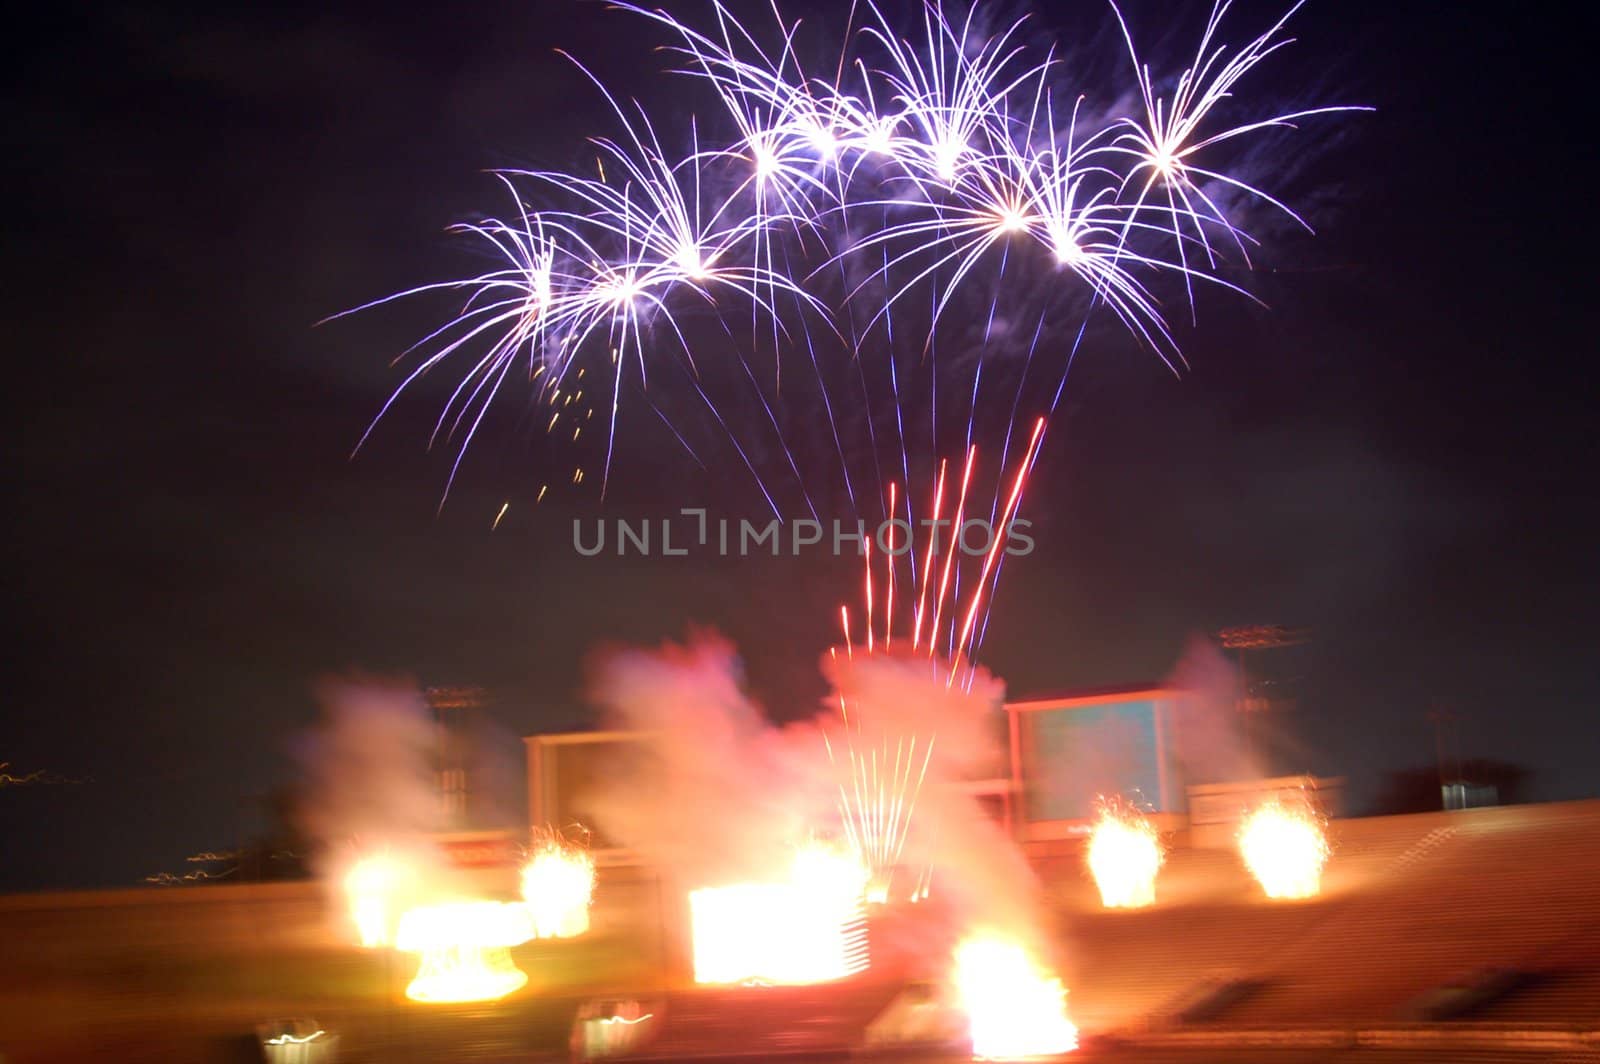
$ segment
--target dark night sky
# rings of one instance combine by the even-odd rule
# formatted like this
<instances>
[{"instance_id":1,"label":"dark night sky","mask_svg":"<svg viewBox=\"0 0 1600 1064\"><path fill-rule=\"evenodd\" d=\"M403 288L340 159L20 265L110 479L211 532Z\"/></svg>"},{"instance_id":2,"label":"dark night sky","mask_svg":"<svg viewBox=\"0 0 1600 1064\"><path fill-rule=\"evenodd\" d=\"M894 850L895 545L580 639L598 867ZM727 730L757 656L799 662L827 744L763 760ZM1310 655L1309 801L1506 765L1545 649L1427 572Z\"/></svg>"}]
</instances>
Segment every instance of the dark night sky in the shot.
<instances>
[{"instance_id":1,"label":"dark night sky","mask_svg":"<svg viewBox=\"0 0 1600 1064\"><path fill-rule=\"evenodd\" d=\"M317 715L309 689L318 675L355 668L496 687L507 737L578 721L583 659L598 642L663 640L699 623L723 630L746 652L753 687L781 715L802 712L820 692L813 665L859 572L824 560L575 559L569 519L705 505L737 517L749 500L684 463L660 459L601 506L594 492L527 506L543 454L515 431L484 443L449 506L435 516L446 460L422 451L435 395L407 402L354 462L349 451L397 377L387 361L438 318L439 304L401 307L318 328L324 315L464 267L444 229L497 194L482 169L530 161L565 165L605 112L551 48L565 46L627 85L646 37L598 4L286 5L254 11L117 4L34 29L8 66L5 153L15 180L5 246L12 474L9 681L0 760L84 782L0 790L1 885L17 888L126 883L253 831L260 797L293 773L288 741ZM1535 6L1317 0L1299 22L1291 74L1326 97L1376 104L1316 160L1319 237L1270 240L1252 284L1272 309L1211 297L1184 348L1194 368L1180 379L1126 343L1090 351L1049 440L1028 501L1041 549L1008 568L983 656L1015 693L1165 676L1190 633L1261 620L1313 626L1318 640L1298 656L1306 768L1352 776L1361 794L1385 771L1432 760L1431 698L1459 712L1462 752L1529 765L1541 797L1600 795L1594 710L1600 691L1591 379L1597 322L1586 57L1577 38ZM1132 9L1145 27L1165 8L1149 2ZM516 500L498 532L488 524L505 498ZM1073 0L1098 25L1104 6Z\"/></svg>"}]
</instances>

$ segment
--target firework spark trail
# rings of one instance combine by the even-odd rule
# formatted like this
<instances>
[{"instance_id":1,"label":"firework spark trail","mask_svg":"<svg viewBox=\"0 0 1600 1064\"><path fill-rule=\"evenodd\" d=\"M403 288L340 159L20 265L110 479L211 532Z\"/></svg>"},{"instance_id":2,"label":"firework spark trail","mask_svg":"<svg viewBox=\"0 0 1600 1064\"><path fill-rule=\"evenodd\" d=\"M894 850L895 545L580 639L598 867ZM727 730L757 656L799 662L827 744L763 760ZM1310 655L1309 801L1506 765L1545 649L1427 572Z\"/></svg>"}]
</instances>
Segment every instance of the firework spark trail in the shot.
<instances>
[{"instance_id":1,"label":"firework spark trail","mask_svg":"<svg viewBox=\"0 0 1600 1064\"><path fill-rule=\"evenodd\" d=\"M933 756L937 734L905 730L863 733L861 712L853 713L844 692L839 693L839 710L843 728L842 755L824 734L828 758L843 778L839 783L837 807L847 840L872 875L874 900L886 900L890 878L906 847L917 802ZM960 688L969 689L977 669L970 663L977 650L976 619L987 602L1007 531L1015 518L1044 433L1044 418L1035 421L1028 446L1014 472L1003 504L996 503L1001 521L994 527L965 601L956 596L948 629L941 624L940 613L949 596L961 546L960 527L965 513L977 460L976 447L969 449L956 499L951 538L941 562L935 565L938 524L934 523L920 580L914 574L910 594L916 598L909 660L926 660L931 682L952 688L966 669ZM889 577L884 586L873 582L874 553L869 548L865 555L862 588L866 604L865 656L891 653L895 596L899 590L894 580L895 542L881 550ZM849 606L841 603L839 613L846 659L855 659L856 632L851 627ZM942 462L932 492L935 523L943 511L948 463ZM920 869L911 896L925 896L932 866ZM883 631L877 634L877 587L887 587L882 603ZM889 485L888 513L897 513L897 487ZM931 595L933 609L926 642L920 640ZM914 552L914 531L905 544L908 554ZM941 659L941 641L948 667Z\"/></svg>"},{"instance_id":2,"label":"firework spark trail","mask_svg":"<svg viewBox=\"0 0 1600 1064\"><path fill-rule=\"evenodd\" d=\"M931 517L923 522L933 530L927 538L921 574L913 573L908 595L913 598L911 653L933 659L939 656L943 641L943 656L956 667L976 654L981 641L977 621L991 597L1000 560L1017 517L1026 485L1036 462L1046 427L1045 417L1035 419L1026 449L1013 472L1002 504L998 488L991 513L998 513L999 521L989 521L989 536L966 598L951 595L959 555L967 555L960 533L967 511L978 457L976 445L968 451L951 519L943 519L949 463L941 460L932 490ZM895 553L880 546L888 575L883 598L877 598L872 575L873 553L868 549L862 587L867 604L868 650L881 642L886 652L892 645L894 605L901 590L894 577ZM892 545L909 556L915 553L915 520L908 503L908 538L903 545L893 538L899 531L886 523ZM847 605L840 605L840 617L847 653L853 654L854 642ZM951 526L943 558L935 565L940 531L946 523ZM890 484L888 512L897 513L897 486ZM881 635L875 630L874 613L881 613L885 620ZM946 602L953 608L947 628L941 618Z\"/></svg>"},{"instance_id":3,"label":"firework spark trail","mask_svg":"<svg viewBox=\"0 0 1600 1064\"><path fill-rule=\"evenodd\" d=\"M1300 0L1270 27L1225 61L1227 47L1213 44L1230 2L1221 0L1214 4L1191 66L1180 76L1170 98L1158 95L1149 68L1141 62L1127 21L1114 3L1112 7L1135 70L1144 113L1138 117L1123 117L1117 124L1123 130L1104 150L1129 156L1133 165L1122 178L1119 196L1133 185L1140 186L1134 202L1141 207L1158 184L1163 190L1174 235L1190 225L1212 268L1218 260L1204 230L1212 222L1227 234L1249 267L1249 235L1232 223L1216 200L1195 182L1195 176L1216 181L1271 205L1308 230L1312 228L1298 213L1268 193L1229 174L1200 166L1194 157L1211 147L1269 127L1292 127L1300 119L1342 112L1372 110L1366 107L1338 106L1303 109L1207 134L1200 132L1211 110L1232 95L1234 87L1254 66L1293 41L1278 38L1285 25L1306 0ZM1175 243L1181 262L1187 265L1183 239ZM1192 285L1187 289L1193 319L1194 301Z\"/></svg>"},{"instance_id":4,"label":"firework spark trail","mask_svg":"<svg viewBox=\"0 0 1600 1064\"><path fill-rule=\"evenodd\" d=\"M955 511L951 523L951 533L935 599L934 612L930 627L929 652L934 653L939 630L940 617L949 587L956 552L961 543L966 503L976 456L976 447L968 448ZM930 538L930 548L937 541L938 528L937 523ZM951 647L946 654L955 657L955 648Z\"/></svg>"},{"instance_id":5,"label":"firework spark trail","mask_svg":"<svg viewBox=\"0 0 1600 1064\"><path fill-rule=\"evenodd\" d=\"M932 760L935 738L881 733L871 744L862 737L859 716L853 717L841 692L840 709L845 731L842 760L824 731L823 738L830 762L843 778L838 784L837 807L847 843L870 874L872 901L886 901L893 869L899 864L909 836L913 813Z\"/></svg>"},{"instance_id":6,"label":"firework spark trail","mask_svg":"<svg viewBox=\"0 0 1600 1064\"><path fill-rule=\"evenodd\" d=\"M975 652L976 648L969 645L975 618L983 600L989 577L1005 541L992 529L990 549L985 554L981 570L955 648L964 652ZM1032 469L1045 428L1045 420L1041 417L1035 425L1026 455L1016 474L999 528L1008 531L1018 509L1026 480ZM953 681L958 665L953 660L951 675Z\"/></svg>"},{"instance_id":7,"label":"firework spark trail","mask_svg":"<svg viewBox=\"0 0 1600 1064\"><path fill-rule=\"evenodd\" d=\"M1069 305L1074 290L1089 297L1079 327L1099 305L1172 366L1182 361L1150 281L1164 274L1181 279L1193 317L1199 283L1240 290L1217 275L1231 248L1249 265L1250 234L1221 196L1225 189L1304 221L1277 195L1231 171L1215 149L1316 117L1362 108L1312 107L1221 121L1222 102L1238 105L1247 75L1289 43L1282 30L1299 5L1236 51L1220 42L1227 2L1213 6L1190 65L1171 81L1140 57L1129 21L1112 5L1136 83L1136 111L1084 117L1086 92L1061 84L1069 71L1054 49L1023 42L1020 19L985 35L979 3L952 21L936 0L924 5L920 31L903 36L870 1L845 21L831 78L812 77L799 62L798 23L772 9L773 30L757 33L716 3L712 28L700 31L665 13L620 5L673 35L680 70L706 89L724 134L702 146L700 120L690 116L687 152L668 151L642 106L626 106L585 69L620 124L621 136L593 138L598 178L538 170L500 174L517 198L516 216L461 227L501 261L496 268L463 280L423 285L385 300L433 292L465 293L461 312L411 350L423 354L373 421L428 372L459 363L463 371L435 426L434 439L459 439L445 495L513 364L526 358L541 398L554 398L575 367L605 359L610 390L602 495L618 448L624 383L648 387L661 342L679 351L699 396L712 405L685 322L692 309L724 322L746 313L752 340L765 333L773 344L772 388L780 387L784 354L799 329L855 506L845 442L811 326L820 320L861 360L866 339L880 324L892 350L895 322L916 291L928 294L926 356L940 321L975 281L1006 287L1008 263L1054 266L1049 303ZM905 483L910 483L899 381L892 353L888 359ZM811 291L824 272L843 280L842 302ZM745 366L773 432L785 435L754 373ZM937 452L936 372L929 371L929 412ZM791 448L783 444L787 473L806 486ZM858 328L854 307L870 297L869 322ZM864 213L875 224L854 235L848 221ZM525 204L522 185L534 186L540 206ZM832 320L849 313L848 340ZM1056 98L1075 101L1058 115Z\"/></svg>"}]
</instances>

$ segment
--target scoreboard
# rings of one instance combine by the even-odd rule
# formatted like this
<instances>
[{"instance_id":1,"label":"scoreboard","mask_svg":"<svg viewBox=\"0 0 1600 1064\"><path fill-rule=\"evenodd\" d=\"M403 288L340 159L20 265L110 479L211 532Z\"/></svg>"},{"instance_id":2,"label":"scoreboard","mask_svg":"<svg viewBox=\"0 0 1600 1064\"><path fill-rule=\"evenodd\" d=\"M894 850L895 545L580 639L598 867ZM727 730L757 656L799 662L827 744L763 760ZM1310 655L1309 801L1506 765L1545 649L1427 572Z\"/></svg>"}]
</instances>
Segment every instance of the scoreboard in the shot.
<instances>
[{"instance_id":1,"label":"scoreboard","mask_svg":"<svg viewBox=\"0 0 1600 1064\"><path fill-rule=\"evenodd\" d=\"M598 864L626 864L632 859L598 829L585 800L602 785L607 775L630 769L642 757L648 757L652 746L648 732L597 731L532 736L525 739L528 760L529 824L535 829L547 826L563 830L579 824L590 832L588 845Z\"/></svg>"},{"instance_id":2,"label":"scoreboard","mask_svg":"<svg viewBox=\"0 0 1600 1064\"><path fill-rule=\"evenodd\" d=\"M1170 690L1140 687L1007 704L1011 730L1013 786L1020 795L1020 827L1025 837L1042 838L1071 836L1088 829L1099 797L1119 797L1154 813L1183 813L1184 791L1173 783L1176 772L1169 740L1175 696Z\"/></svg>"}]
</instances>

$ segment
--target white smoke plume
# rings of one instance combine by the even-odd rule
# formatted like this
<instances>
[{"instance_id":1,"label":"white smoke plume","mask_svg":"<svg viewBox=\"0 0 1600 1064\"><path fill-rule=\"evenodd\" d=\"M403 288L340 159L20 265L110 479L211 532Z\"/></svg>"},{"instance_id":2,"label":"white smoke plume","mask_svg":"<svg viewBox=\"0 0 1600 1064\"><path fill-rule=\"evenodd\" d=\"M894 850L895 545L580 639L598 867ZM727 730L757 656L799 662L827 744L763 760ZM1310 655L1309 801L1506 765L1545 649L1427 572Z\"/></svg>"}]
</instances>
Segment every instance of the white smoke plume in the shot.
<instances>
[{"instance_id":1,"label":"white smoke plume","mask_svg":"<svg viewBox=\"0 0 1600 1064\"><path fill-rule=\"evenodd\" d=\"M1179 695L1172 747L1180 764L1181 777L1191 783L1211 783L1249 779L1261 775L1237 702L1240 691L1238 669L1209 638L1197 635L1190 638L1169 682Z\"/></svg>"},{"instance_id":2,"label":"white smoke plume","mask_svg":"<svg viewBox=\"0 0 1600 1064\"><path fill-rule=\"evenodd\" d=\"M412 683L357 678L324 681L316 691L325 715L319 727L301 743L300 758L306 779L298 814L303 828L317 846L317 870L335 891L342 891L343 877L356 860L383 853L416 870L419 877L436 882L441 864L431 839L444 823L436 770L438 729L422 696Z\"/></svg>"},{"instance_id":3,"label":"white smoke plume","mask_svg":"<svg viewBox=\"0 0 1600 1064\"><path fill-rule=\"evenodd\" d=\"M825 748L814 724L775 728L742 690L739 664L733 647L718 637L697 633L685 646L667 644L657 651L625 650L604 656L590 691L610 728L650 733L649 755L610 764L598 787L580 803L607 837L639 854L646 862L691 886L764 878L788 866L795 847L833 806Z\"/></svg>"},{"instance_id":4,"label":"white smoke plume","mask_svg":"<svg viewBox=\"0 0 1600 1064\"><path fill-rule=\"evenodd\" d=\"M733 646L715 636L697 633L686 644L612 653L603 659L590 689L610 728L651 733L648 756L615 762L582 803L600 831L687 888L770 878L786 870L797 845L813 835L844 836L840 812L841 765L847 762L849 744L902 747L914 736L927 755L903 859L908 868L933 865L934 911L945 915L952 936L977 925L1031 937L1039 925L1037 882L1021 853L963 785L1006 775L1001 684L981 669L966 683L949 684L950 666L921 657L858 653L824 657L822 667L834 690L816 719L780 728L772 724L742 690L740 669ZM949 943L933 942L924 923L925 947L947 958Z\"/></svg>"}]
</instances>

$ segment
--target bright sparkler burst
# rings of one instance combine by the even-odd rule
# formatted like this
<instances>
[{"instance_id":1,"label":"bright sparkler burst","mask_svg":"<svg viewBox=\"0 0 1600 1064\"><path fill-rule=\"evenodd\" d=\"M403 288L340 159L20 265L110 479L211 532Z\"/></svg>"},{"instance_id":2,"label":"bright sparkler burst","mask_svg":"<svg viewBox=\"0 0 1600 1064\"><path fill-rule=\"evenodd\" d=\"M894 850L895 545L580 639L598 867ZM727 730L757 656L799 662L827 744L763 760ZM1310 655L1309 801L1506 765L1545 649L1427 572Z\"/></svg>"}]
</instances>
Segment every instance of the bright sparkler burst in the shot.
<instances>
[{"instance_id":1,"label":"bright sparkler burst","mask_svg":"<svg viewBox=\"0 0 1600 1064\"><path fill-rule=\"evenodd\" d=\"M797 985L839 980L865 969L869 961L862 905L868 872L850 855L817 841L798 849L785 879L696 889L689 894L695 982L708 984L761 983Z\"/></svg>"},{"instance_id":2,"label":"bright sparkler burst","mask_svg":"<svg viewBox=\"0 0 1600 1064\"><path fill-rule=\"evenodd\" d=\"M1067 1017L1062 982L1041 969L1021 944L1001 936L980 933L963 941L956 950L954 980L963 1009L967 1013L974 1057L981 1060L1020 1060L1058 1055L1077 1049L1077 1029Z\"/></svg>"},{"instance_id":3,"label":"bright sparkler burst","mask_svg":"<svg viewBox=\"0 0 1600 1064\"><path fill-rule=\"evenodd\" d=\"M514 211L462 227L493 260L481 274L400 293L449 292L465 297L458 315L418 344L421 359L383 409L426 373L448 367L459 379L435 425L434 438L459 440L451 481L495 397L517 371L550 406L549 431L578 437L596 409L603 413L605 491L627 395L640 391L659 415L649 383L658 374L689 383L687 393L722 427L776 513L780 507L751 455L771 445L730 424L712 393L708 358L733 359L759 399L758 423L777 435L783 465L816 510L773 407L782 365L800 354L811 368L851 499L856 499L839 412L847 401L864 401L880 488L883 474L875 451L888 440L906 455L905 410L937 411L932 395L904 395L891 350L888 389L858 359L886 362L867 340L880 331L892 350L895 328L923 331L931 354L939 322L964 298L991 341L1001 295L1023 270L1050 282L1035 332L1081 331L1092 311L1102 306L1172 366L1182 361L1154 287L1162 276L1180 280L1191 311L1199 284L1239 290L1221 274L1231 253L1248 269L1247 205L1260 204L1301 221L1280 198L1229 167L1245 139L1347 108L1250 109L1245 91L1252 71L1282 46L1287 15L1237 50L1220 42L1227 2L1213 7L1190 66L1167 77L1150 69L1116 6L1136 91L1074 83L1071 66L1020 19L993 32L981 2L956 15L929 0L918 31L907 36L870 3L857 7L865 21L845 23L826 77L803 69L800 25L774 10L770 32L743 26L719 3L703 31L662 12L617 5L670 34L683 70L706 88L711 113L684 120L663 137L640 104L620 101L595 79L614 113L620 136L593 138L594 175L543 170L502 172ZM1039 371L1054 397L1027 416L1053 410L1077 343ZM751 360L764 338L771 341L770 395ZM696 341L696 315L722 322L714 349ZM869 422L891 397L896 427L886 439ZM985 357L971 361L970 440Z\"/></svg>"},{"instance_id":4,"label":"bright sparkler burst","mask_svg":"<svg viewBox=\"0 0 1600 1064\"><path fill-rule=\"evenodd\" d=\"M1323 822L1308 802L1288 803L1274 797L1250 812L1241 824L1239 835L1240 852L1248 868L1270 899L1300 899L1313 897L1320 892L1322 873L1330 854Z\"/></svg>"},{"instance_id":5,"label":"bright sparkler burst","mask_svg":"<svg viewBox=\"0 0 1600 1064\"><path fill-rule=\"evenodd\" d=\"M1101 803L1087 849L1087 860L1105 908L1140 908L1154 904L1156 878L1164 858L1159 836L1149 818L1125 803L1106 801Z\"/></svg>"},{"instance_id":6,"label":"bright sparkler burst","mask_svg":"<svg viewBox=\"0 0 1600 1064\"><path fill-rule=\"evenodd\" d=\"M587 850L555 832L549 832L536 844L531 858L521 872L521 887L524 903L532 916L535 938L575 937L588 931L596 876L593 858Z\"/></svg>"},{"instance_id":7,"label":"bright sparkler burst","mask_svg":"<svg viewBox=\"0 0 1600 1064\"><path fill-rule=\"evenodd\" d=\"M407 998L424 1003L451 1003L496 1000L526 985L527 977L513 962L508 948L528 941L534 934L533 920L527 908L521 904L463 900L409 909L400 920L396 949L421 954L418 973L406 989Z\"/></svg>"},{"instance_id":8,"label":"bright sparkler burst","mask_svg":"<svg viewBox=\"0 0 1600 1064\"><path fill-rule=\"evenodd\" d=\"M382 948L392 944L403 889L407 886L410 870L405 863L386 854L376 854L359 859L347 872L344 883L351 918L363 948Z\"/></svg>"}]
</instances>

